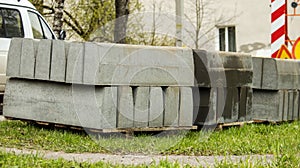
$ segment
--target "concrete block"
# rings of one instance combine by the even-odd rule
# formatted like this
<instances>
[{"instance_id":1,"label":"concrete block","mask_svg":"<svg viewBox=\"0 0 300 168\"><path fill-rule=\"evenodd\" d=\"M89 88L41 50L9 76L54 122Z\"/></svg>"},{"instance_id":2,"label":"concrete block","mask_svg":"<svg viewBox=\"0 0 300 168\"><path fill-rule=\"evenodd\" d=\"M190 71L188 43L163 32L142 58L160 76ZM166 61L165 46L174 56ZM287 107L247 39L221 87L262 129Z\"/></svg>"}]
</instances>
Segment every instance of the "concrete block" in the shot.
<instances>
[{"instance_id":1,"label":"concrete block","mask_svg":"<svg viewBox=\"0 0 300 168\"><path fill-rule=\"evenodd\" d=\"M35 52L34 43L32 39L23 39L22 44L21 60L20 65L20 76L21 78L34 79L35 61Z\"/></svg>"},{"instance_id":2,"label":"concrete block","mask_svg":"<svg viewBox=\"0 0 300 168\"><path fill-rule=\"evenodd\" d=\"M164 107L164 103L163 92L161 87L151 87L150 90L150 109L149 116L149 127L162 127L163 125Z\"/></svg>"},{"instance_id":3,"label":"concrete block","mask_svg":"<svg viewBox=\"0 0 300 168\"><path fill-rule=\"evenodd\" d=\"M263 69L263 62L264 58L260 57L252 57L253 65L253 85L252 87L257 89L261 89L262 85L262 79L263 75L262 77Z\"/></svg>"},{"instance_id":4,"label":"concrete block","mask_svg":"<svg viewBox=\"0 0 300 168\"><path fill-rule=\"evenodd\" d=\"M118 110L118 128L133 128L134 124L134 112L133 99L133 95L132 88L127 86L121 86L119 87L118 88L118 96L119 98L118 103L119 101Z\"/></svg>"},{"instance_id":5,"label":"concrete block","mask_svg":"<svg viewBox=\"0 0 300 168\"><path fill-rule=\"evenodd\" d=\"M226 97L224 110L223 114L224 120L225 123L236 122L238 121L239 113L239 89L237 88L226 88Z\"/></svg>"},{"instance_id":6,"label":"concrete block","mask_svg":"<svg viewBox=\"0 0 300 168\"><path fill-rule=\"evenodd\" d=\"M149 115L150 91L150 87L136 87L134 90L134 127L137 128L144 128L148 127Z\"/></svg>"},{"instance_id":7,"label":"concrete block","mask_svg":"<svg viewBox=\"0 0 300 168\"><path fill-rule=\"evenodd\" d=\"M193 119L193 92L191 87L180 87L180 102L179 119L179 126L192 126L194 122Z\"/></svg>"},{"instance_id":8,"label":"concrete block","mask_svg":"<svg viewBox=\"0 0 300 168\"><path fill-rule=\"evenodd\" d=\"M84 47L83 43L75 42L71 43L70 44L69 49L67 57L67 64L66 81L67 83L82 84L83 82L84 57Z\"/></svg>"},{"instance_id":9,"label":"concrete block","mask_svg":"<svg viewBox=\"0 0 300 168\"><path fill-rule=\"evenodd\" d=\"M253 89L253 107L252 118L255 120L274 121L282 121L283 117L283 112L284 104L283 106L284 100L284 93L283 91L271 90L261 90Z\"/></svg>"},{"instance_id":10,"label":"concrete block","mask_svg":"<svg viewBox=\"0 0 300 168\"><path fill-rule=\"evenodd\" d=\"M216 114L217 112L216 108L217 102L217 97L216 90L212 88L202 88L194 87L193 90L193 97L194 117L193 117L195 125L212 125L216 124Z\"/></svg>"},{"instance_id":11,"label":"concrete block","mask_svg":"<svg viewBox=\"0 0 300 168\"><path fill-rule=\"evenodd\" d=\"M102 111L102 115L104 116L102 125L103 129L112 129L117 128L117 117L118 99L118 88L116 87L104 87L104 97Z\"/></svg>"},{"instance_id":12,"label":"concrete block","mask_svg":"<svg viewBox=\"0 0 300 168\"><path fill-rule=\"evenodd\" d=\"M93 128L102 129L103 127L102 122L103 124L103 118L107 116L102 116L102 111L104 95L104 89L103 87L99 87L84 85L78 85L74 84L73 86L72 84L72 104L76 113L81 127L88 128Z\"/></svg>"},{"instance_id":13,"label":"concrete block","mask_svg":"<svg viewBox=\"0 0 300 168\"><path fill-rule=\"evenodd\" d=\"M293 120L295 121L299 120L299 91L294 91L293 95L294 93L294 97L293 104L294 102L293 115Z\"/></svg>"},{"instance_id":14,"label":"concrete block","mask_svg":"<svg viewBox=\"0 0 300 168\"><path fill-rule=\"evenodd\" d=\"M99 68L99 63L100 59L99 54L99 50L98 52L99 47L94 43L90 43L86 42L88 43L84 43L85 47L84 52L84 65L83 82L84 84L95 85L96 83L96 78L97 72Z\"/></svg>"},{"instance_id":15,"label":"concrete block","mask_svg":"<svg viewBox=\"0 0 300 168\"><path fill-rule=\"evenodd\" d=\"M180 91L179 87L169 87L165 89L165 109L164 122L164 126L178 126L179 105L179 101Z\"/></svg>"},{"instance_id":16,"label":"concrete block","mask_svg":"<svg viewBox=\"0 0 300 168\"><path fill-rule=\"evenodd\" d=\"M289 117L289 95L287 90L283 90L281 91L283 94L283 107L282 111L283 115L282 114L283 121L288 121Z\"/></svg>"},{"instance_id":17,"label":"concrete block","mask_svg":"<svg viewBox=\"0 0 300 168\"><path fill-rule=\"evenodd\" d=\"M252 57L249 55L237 53L224 52L220 52L219 54L223 61L223 67L225 68L226 80L227 84L226 87L235 87L250 86L252 85L253 71Z\"/></svg>"},{"instance_id":18,"label":"concrete block","mask_svg":"<svg viewBox=\"0 0 300 168\"><path fill-rule=\"evenodd\" d=\"M293 60L276 60L277 67L278 73L278 89L298 89L298 70L298 62Z\"/></svg>"},{"instance_id":19,"label":"concrete block","mask_svg":"<svg viewBox=\"0 0 300 168\"><path fill-rule=\"evenodd\" d=\"M65 82L66 80L66 63L67 59L66 55L68 52L68 47L69 43L59 40L53 40L52 43L52 54L51 65L51 69L50 80L52 81L61 82Z\"/></svg>"},{"instance_id":20,"label":"concrete block","mask_svg":"<svg viewBox=\"0 0 300 168\"><path fill-rule=\"evenodd\" d=\"M190 65L193 60L191 50L171 48L167 47L132 46L128 45L119 45L111 46L99 45L100 47L101 58L100 65L97 76L97 85L101 85L105 84L114 85L149 86L192 86L194 82L193 65ZM111 55L117 59L113 60L106 55ZM108 49L105 47L112 47ZM119 62L115 61L119 59Z\"/></svg>"},{"instance_id":21,"label":"concrete block","mask_svg":"<svg viewBox=\"0 0 300 168\"><path fill-rule=\"evenodd\" d=\"M290 60L284 60L265 58L264 61L262 88L265 89L277 90L282 89L286 90L293 89L298 89L299 73L299 63L298 61Z\"/></svg>"},{"instance_id":22,"label":"concrete block","mask_svg":"<svg viewBox=\"0 0 300 168\"><path fill-rule=\"evenodd\" d=\"M7 63L6 76L11 77L20 77L20 67L21 61L22 47L23 39L17 38L13 38L11 41L9 50L8 54Z\"/></svg>"},{"instance_id":23,"label":"concrete block","mask_svg":"<svg viewBox=\"0 0 300 168\"><path fill-rule=\"evenodd\" d=\"M50 64L51 58L52 42L51 40L41 39L37 45L36 63L35 70L35 79L45 80L49 80L50 78L50 68L51 70Z\"/></svg>"},{"instance_id":24,"label":"concrete block","mask_svg":"<svg viewBox=\"0 0 300 168\"><path fill-rule=\"evenodd\" d=\"M275 59L268 58L264 58L263 61L263 72L262 85L262 89L277 90L278 88L278 75L276 61Z\"/></svg>"},{"instance_id":25,"label":"concrete block","mask_svg":"<svg viewBox=\"0 0 300 168\"><path fill-rule=\"evenodd\" d=\"M287 92L288 96L288 121L292 121L293 119L294 104L294 95L293 91L289 91Z\"/></svg>"},{"instance_id":26,"label":"concrete block","mask_svg":"<svg viewBox=\"0 0 300 168\"><path fill-rule=\"evenodd\" d=\"M20 79L10 79L7 84L7 92L5 92L5 99L4 116L46 122L60 124L89 128L100 129L116 129L117 95L117 87L97 87L81 85L73 85L42 81L35 81Z\"/></svg>"},{"instance_id":27,"label":"concrete block","mask_svg":"<svg viewBox=\"0 0 300 168\"><path fill-rule=\"evenodd\" d=\"M195 77L195 85L201 87L221 87L226 86L226 78L222 60L218 53L213 52L209 52L205 50L193 50L194 61L195 73L194 71Z\"/></svg>"},{"instance_id":28,"label":"concrete block","mask_svg":"<svg viewBox=\"0 0 300 168\"><path fill-rule=\"evenodd\" d=\"M41 121L52 123L62 124L76 126L80 126L80 123L72 103L71 92L71 86L56 83L52 83L40 81L35 81L16 79L9 79L6 86L6 90L4 98L4 115L8 117L12 117L16 118L32 120Z\"/></svg>"},{"instance_id":29,"label":"concrete block","mask_svg":"<svg viewBox=\"0 0 300 168\"><path fill-rule=\"evenodd\" d=\"M252 116L252 92L253 94L252 88L246 87L242 87L241 89L240 87L239 100L239 113L238 120L241 121L250 121Z\"/></svg>"}]
</instances>

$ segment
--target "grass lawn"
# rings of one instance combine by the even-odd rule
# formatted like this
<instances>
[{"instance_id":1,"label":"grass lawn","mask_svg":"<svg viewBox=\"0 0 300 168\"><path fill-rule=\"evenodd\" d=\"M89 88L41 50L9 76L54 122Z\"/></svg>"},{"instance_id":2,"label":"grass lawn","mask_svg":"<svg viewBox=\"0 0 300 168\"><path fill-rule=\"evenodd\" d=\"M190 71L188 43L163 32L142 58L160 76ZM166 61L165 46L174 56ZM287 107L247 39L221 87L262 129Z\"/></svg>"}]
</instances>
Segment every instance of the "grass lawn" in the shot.
<instances>
[{"instance_id":1,"label":"grass lawn","mask_svg":"<svg viewBox=\"0 0 300 168\"><path fill-rule=\"evenodd\" d=\"M176 162L170 162L167 160L162 160L158 163L152 163L149 165L139 165L135 166L133 165L113 164L102 162L93 163L69 161L62 159L52 160L54 159L44 159L37 155L16 155L8 153L2 152L0 150L0 167L6 168L15 167L29 168L34 167L44 167L46 168L51 167L55 167L64 168L62 167L70 168L68 167L77 168L99 168L97 167L105 168L109 168L113 167L118 168L154 168L158 167L169 168L179 168L183 166ZM300 166L299 162L300 160L294 155L283 155L285 156L276 157L272 163L267 163L262 160L254 163L250 160L243 161L236 163L226 160L222 162L217 162L212 165L217 168L249 168L253 167L266 168L272 168L283 167L296 168ZM194 166L189 165L185 165L186 168L192 167Z\"/></svg>"},{"instance_id":2,"label":"grass lawn","mask_svg":"<svg viewBox=\"0 0 300 168\"><path fill-rule=\"evenodd\" d=\"M217 132L190 132L186 134L179 134L167 136L157 137L143 135L127 139L119 137L112 137L90 136L83 132L77 132L60 129L48 129L35 126L25 122L15 121L5 121L0 123L0 147L57 151L63 151L69 153L81 153L86 152L97 153L126 154L130 153L153 154L200 155L232 155L271 154L275 155L275 160L268 165L261 163L252 164L246 161L236 164L234 164L229 161L225 161L221 163L216 163L216 167L299 167L300 160L299 156L300 146L300 122L286 123L279 125L250 124L240 128L232 128ZM6 166L9 167L13 165L21 167L49 167L113 167L109 163L100 162L95 164L70 162L61 159L57 160L44 160L35 155L25 155L17 156L0 151L0 167ZM159 166L166 167L179 167L179 164L162 161ZM135 166L113 165L116 167L133 167ZM138 167L146 167L144 164ZM152 167L158 166L153 163Z\"/></svg>"},{"instance_id":3,"label":"grass lawn","mask_svg":"<svg viewBox=\"0 0 300 168\"><path fill-rule=\"evenodd\" d=\"M0 123L0 146L5 147L22 149L23 148L40 150L61 151L69 153L81 153L85 152L98 153L126 154L130 153L153 154L198 155L239 155L262 154L271 154L294 153L300 151L300 122L288 123L277 125L250 124L240 128L232 128L217 132L191 132L186 134L157 137L149 136L140 136L127 139L119 137L92 137L83 132L75 132L59 129L48 129L37 127L26 122L14 121L5 121Z\"/></svg>"}]
</instances>

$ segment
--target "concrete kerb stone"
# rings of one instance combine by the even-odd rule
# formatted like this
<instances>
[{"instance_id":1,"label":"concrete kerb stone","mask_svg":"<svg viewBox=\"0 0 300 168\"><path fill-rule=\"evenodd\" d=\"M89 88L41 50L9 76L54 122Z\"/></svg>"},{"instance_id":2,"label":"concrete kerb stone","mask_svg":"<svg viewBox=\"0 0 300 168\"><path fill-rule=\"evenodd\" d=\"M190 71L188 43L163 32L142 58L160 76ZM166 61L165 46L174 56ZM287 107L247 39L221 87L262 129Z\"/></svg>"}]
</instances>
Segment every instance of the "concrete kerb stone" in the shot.
<instances>
[{"instance_id":1,"label":"concrete kerb stone","mask_svg":"<svg viewBox=\"0 0 300 168\"><path fill-rule=\"evenodd\" d=\"M117 123L118 123L117 127L120 128L133 128L134 126L134 110L133 95L133 91L131 87L127 86L121 86L119 87L118 88L118 104L119 102L118 109L118 119Z\"/></svg>"},{"instance_id":2,"label":"concrete kerb stone","mask_svg":"<svg viewBox=\"0 0 300 168\"><path fill-rule=\"evenodd\" d=\"M179 118L179 126L192 126L194 122L193 119L193 92L191 87L181 87L180 90L180 101Z\"/></svg>"},{"instance_id":3,"label":"concrete kerb stone","mask_svg":"<svg viewBox=\"0 0 300 168\"><path fill-rule=\"evenodd\" d=\"M17 38L13 38L11 41L9 50L8 55L7 62L7 66L6 75L9 77L21 77L20 74L20 69L21 59L22 49L23 39Z\"/></svg>"},{"instance_id":4,"label":"concrete kerb stone","mask_svg":"<svg viewBox=\"0 0 300 168\"><path fill-rule=\"evenodd\" d=\"M36 65L35 66L35 74L34 78L36 79L43 80L49 80L50 76L50 72L51 66L50 67L51 62L51 58L52 52L51 54L52 48L52 41L50 40L41 39L38 43L34 43L37 45L37 50L35 60Z\"/></svg>"},{"instance_id":5,"label":"concrete kerb stone","mask_svg":"<svg viewBox=\"0 0 300 168\"><path fill-rule=\"evenodd\" d=\"M67 56L67 61L66 82L69 83L78 84L82 84L83 82L84 61L84 43L75 42L71 42L70 45L69 50Z\"/></svg>"},{"instance_id":6,"label":"concrete kerb stone","mask_svg":"<svg viewBox=\"0 0 300 168\"><path fill-rule=\"evenodd\" d=\"M51 81L62 82L66 82L66 71L67 55L68 51L69 43L59 40L53 40L52 43L52 49L51 68L50 79Z\"/></svg>"},{"instance_id":7,"label":"concrete kerb stone","mask_svg":"<svg viewBox=\"0 0 300 168\"><path fill-rule=\"evenodd\" d=\"M23 39L22 42L21 58L20 67L20 76L21 78L34 79L35 63L35 52L34 43L32 39Z\"/></svg>"},{"instance_id":8,"label":"concrete kerb stone","mask_svg":"<svg viewBox=\"0 0 300 168\"><path fill-rule=\"evenodd\" d=\"M144 128L148 127L149 116L149 112L150 94L150 87L138 87L134 89L134 127L137 128Z\"/></svg>"},{"instance_id":9,"label":"concrete kerb stone","mask_svg":"<svg viewBox=\"0 0 300 168\"><path fill-rule=\"evenodd\" d=\"M149 127L162 127L163 125L164 107L163 91L161 87L151 87L150 90L150 100L149 117Z\"/></svg>"},{"instance_id":10,"label":"concrete kerb stone","mask_svg":"<svg viewBox=\"0 0 300 168\"><path fill-rule=\"evenodd\" d=\"M262 57L252 57L253 65L253 83L252 87L256 89L260 89L262 88L262 84L263 70L263 62L264 58Z\"/></svg>"},{"instance_id":11,"label":"concrete kerb stone","mask_svg":"<svg viewBox=\"0 0 300 168\"><path fill-rule=\"evenodd\" d=\"M177 126L179 125L178 120L179 122L179 104L180 88L178 87L169 87L165 89L165 102L164 100L165 106L164 122L164 126Z\"/></svg>"}]
</instances>

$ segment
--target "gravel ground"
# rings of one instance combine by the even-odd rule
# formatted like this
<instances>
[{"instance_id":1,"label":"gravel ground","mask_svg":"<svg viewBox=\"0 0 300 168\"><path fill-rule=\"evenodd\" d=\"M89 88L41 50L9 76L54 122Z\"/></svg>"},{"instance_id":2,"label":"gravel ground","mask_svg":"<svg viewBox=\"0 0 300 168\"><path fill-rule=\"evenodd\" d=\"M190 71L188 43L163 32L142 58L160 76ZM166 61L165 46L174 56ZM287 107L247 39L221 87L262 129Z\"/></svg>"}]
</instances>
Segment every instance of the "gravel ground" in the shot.
<instances>
[{"instance_id":1,"label":"gravel ground","mask_svg":"<svg viewBox=\"0 0 300 168\"><path fill-rule=\"evenodd\" d=\"M156 155L119 155L99 154L85 153L79 154L75 154L60 152L41 151L31 150L22 150L11 148L0 148L0 150L5 151L9 153L14 153L18 155L25 154L37 154L42 157L48 159L54 159L63 158L66 160L81 162L88 162L93 163L97 162L102 161L114 164L134 165L145 164L150 164L154 162L157 163L161 160L168 159L171 163L176 161L182 165L188 164L192 166L197 166L201 165L207 167L213 166L216 161L219 162L225 159L230 160L233 162L239 162L240 160L244 160L249 159L253 162L263 159L265 163L266 162L270 162L274 157L271 155L264 155L242 156L226 156L228 157L220 156L178 156L172 155L168 156Z\"/></svg>"}]
</instances>

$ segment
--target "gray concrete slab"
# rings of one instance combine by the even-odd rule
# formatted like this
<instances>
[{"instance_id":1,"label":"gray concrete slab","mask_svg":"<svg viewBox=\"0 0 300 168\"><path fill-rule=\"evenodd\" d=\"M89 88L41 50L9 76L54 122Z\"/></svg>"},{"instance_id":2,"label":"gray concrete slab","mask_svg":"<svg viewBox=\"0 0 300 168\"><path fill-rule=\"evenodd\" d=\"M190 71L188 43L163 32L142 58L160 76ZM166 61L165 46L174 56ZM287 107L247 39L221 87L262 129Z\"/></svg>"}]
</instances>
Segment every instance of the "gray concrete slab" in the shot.
<instances>
[{"instance_id":1,"label":"gray concrete slab","mask_svg":"<svg viewBox=\"0 0 300 168\"><path fill-rule=\"evenodd\" d=\"M237 122L239 117L239 113L240 109L239 108L239 89L237 88L226 88L226 97L224 110L223 114L224 120L225 123L236 122Z\"/></svg>"},{"instance_id":2,"label":"gray concrete slab","mask_svg":"<svg viewBox=\"0 0 300 168\"><path fill-rule=\"evenodd\" d=\"M7 63L6 75L9 77L21 77L20 74L20 67L21 61L22 47L23 39L17 38L13 38L11 41L9 50L8 54Z\"/></svg>"},{"instance_id":3,"label":"gray concrete slab","mask_svg":"<svg viewBox=\"0 0 300 168\"><path fill-rule=\"evenodd\" d=\"M253 92L253 109L252 118L255 120L274 121L282 121L283 117L284 101L284 92L280 91L272 90L260 90L254 89Z\"/></svg>"},{"instance_id":4,"label":"gray concrete slab","mask_svg":"<svg viewBox=\"0 0 300 168\"><path fill-rule=\"evenodd\" d=\"M191 50L183 49L179 49L168 47L131 46L129 45L114 45L112 46L99 44L101 59L98 72L97 73L97 85L121 85L144 86L192 86L194 82L194 67L192 63L193 61ZM109 56L115 57L115 59L109 58Z\"/></svg>"},{"instance_id":5,"label":"gray concrete slab","mask_svg":"<svg viewBox=\"0 0 300 168\"><path fill-rule=\"evenodd\" d=\"M77 126L98 129L116 129L117 107L117 87L99 87L80 85L72 85L52 82L17 79L10 79L7 84L7 91L5 92L4 105L4 116L32 120L61 124L66 125Z\"/></svg>"},{"instance_id":6,"label":"gray concrete slab","mask_svg":"<svg viewBox=\"0 0 300 168\"><path fill-rule=\"evenodd\" d=\"M84 43L74 42L72 43L70 43L69 50L67 56L67 66L66 77L66 81L67 83L71 83L82 84L83 82L84 57Z\"/></svg>"},{"instance_id":7,"label":"gray concrete slab","mask_svg":"<svg viewBox=\"0 0 300 168\"><path fill-rule=\"evenodd\" d=\"M66 80L66 64L67 58L66 54L68 53L68 47L69 43L59 40L53 40L52 43L52 49L51 68L50 81L65 82Z\"/></svg>"},{"instance_id":8,"label":"gray concrete slab","mask_svg":"<svg viewBox=\"0 0 300 168\"><path fill-rule=\"evenodd\" d=\"M134 115L133 96L133 92L131 87L127 86L121 86L119 87L118 88L118 100L119 104L118 107L118 116L117 127L120 128L133 128L134 124Z\"/></svg>"},{"instance_id":9,"label":"gray concrete slab","mask_svg":"<svg viewBox=\"0 0 300 168\"><path fill-rule=\"evenodd\" d=\"M293 120L295 121L299 120L299 91L297 90L298 91L294 91L294 99L293 102L294 100L293 104L294 102L293 115Z\"/></svg>"},{"instance_id":10,"label":"gray concrete slab","mask_svg":"<svg viewBox=\"0 0 300 168\"><path fill-rule=\"evenodd\" d=\"M37 43L37 46L36 60L35 71L35 79L44 80L49 80L50 78L50 71L51 67L50 64L51 58L52 52L51 54L52 46L52 40L42 39Z\"/></svg>"},{"instance_id":11,"label":"gray concrete slab","mask_svg":"<svg viewBox=\"0 0 300 168\"><path fill-rule=\"evenodd\" d=\"M150 90L150 106L149 111L150 109L149 116L149 127L162 127L163 125L164 108L164 104L163 91L161 87L151 87Z\"/></svg>"},{"instance_id":12,"label":"gray concrete slab","mask_svg":"<svg viewBox=\"0 0 300 168\"><path fill-rule=\"evenodd\" d=\"M194 123L197 125L213 125L217 123L216 117L217 113L217 90L212 88L200 88L194 87L193 90L193 94L194 118Z\"/></svg>"},{"instance_id":13,"label":"gray concrete slab","mask_svg":"<svg viewBox=\"0 0 300 168\"><path fill-rule=\"evenodd\" d=\"M275 90L279 89L278 88L278 74L277 69L276 60L271 58L264 58L263 63L263 72L262 85L262 89Z\"/></svg>"},{"instance_id":14,"label":"gray concrete slab","mask_svg":"<svg viewBox=\"0 0 300 168\"><path fill-rule=\"evenodd\" d=\"M84 53L84 67L83 78L83 82L84 84L95 85L97 77L96 79L97 72L99 68L100 57L99 56L99 48L95 43L91 43L87 42L88 43L84 43L84 48L85 46Z\"/></svg>"},{"instance_id":15,"label":"gray concrete slab","mask_svg":"<svg viewBox=\"0 0 300 168\"><path fill-rule=\"evenodd\" d=\"M102 127L105 129L113 129L117 127L117 117L118 99L118 88L116 87L104 87L104 97L102 110L103 120Z\"/></svg>"},{"instance_id":16,"label":"gray concrete slab","mask_svg":"<svg viewBox=\"0 0 300 168\"><path fill-rule=\"evenodd\" d=\"M165 89L165 101L164 99L165 107L164 122L164 126L178 126L179 112L179 104L180 88L178 87L169 87Z\"/></svg>"},{"instance_id":17,"label":"gray concrete slab","mask_svg":"<svg viewBox=\"0 0 300 168\"><path fill-rule=\"evenodd\" d=\"M193 92L191 87L180 87L180 102L179 119L179 126L192 126L194 122L193 119Z\"/></svg>"},{"instance_id":18,"label":"gray concrete slab","mask_svg":"<svg viewBox=\"0 0 300 168\"><path fill-rule=\"evenodd\" d=\"M137 128L144 128L148 127L149 115L149 111L150 105L149 107L150 99L150 87L136 87L134 91L134 127Z\"/></svg>"},{"instance_id":19,"label":"gray concrete slab","mask_svg":"<svg viewBox=\"0 0 300 168\"><path fill-rule=\"evenodd\" d=\"M262 77L263 69L263 62L264 58L262 57L252 57L253 65L253 85L252 87L256 89L261 89L262 85L262 79L263 75Z\"/></svg>"},{"instance_id":20,"label":"gray concrete slab","mask_svg":"<svg viewBox=\"0 0 300 168\"><path fill-rule=\"evenodd\" d=\"M20 63L20 77L30 79L34 79L35 61L35 52L34 43L32 39L23 39L22 44L21 60Z\"/></svg>"}]
</instances>

